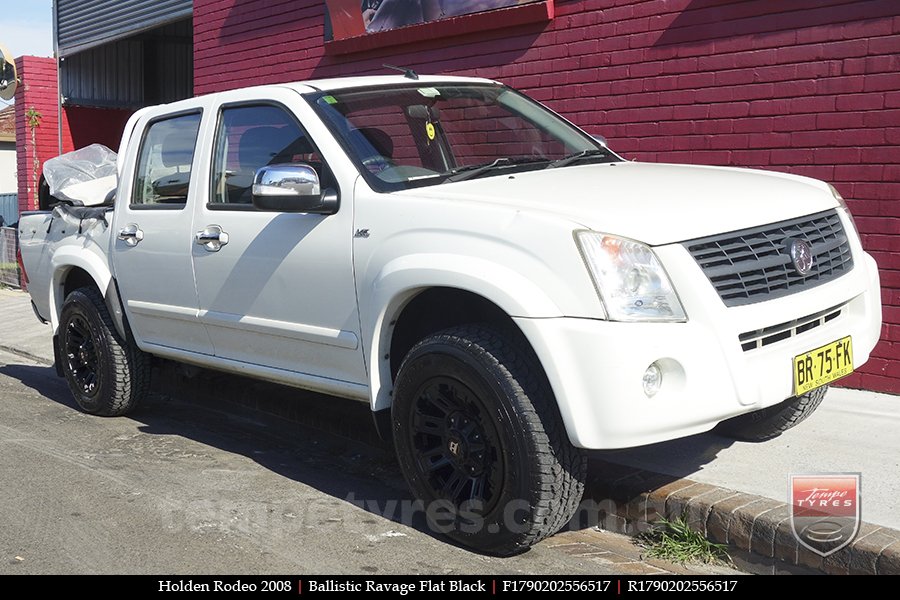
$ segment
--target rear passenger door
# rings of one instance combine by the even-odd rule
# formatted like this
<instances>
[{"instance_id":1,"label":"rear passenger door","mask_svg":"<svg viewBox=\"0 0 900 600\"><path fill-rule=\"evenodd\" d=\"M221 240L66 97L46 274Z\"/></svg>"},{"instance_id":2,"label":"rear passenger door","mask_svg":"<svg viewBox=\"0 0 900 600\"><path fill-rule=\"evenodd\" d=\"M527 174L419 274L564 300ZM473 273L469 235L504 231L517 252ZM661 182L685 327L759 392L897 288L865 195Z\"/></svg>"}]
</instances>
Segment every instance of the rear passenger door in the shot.
<instances>
[{"instance_id":1,"label":"rear passenger door","mask_svg":"<svg viewBox=\"0 0 900 600\"><path fill-rule=\"evenodd\" d=\"M193 256L201 319L210 333L217 358L291 372L285 379L328 391L337 391L337 381L365 385L366 377L359 335L359 323L351 258L352 216L351 189L340 189L327 161L297 116L305 101L291 90L268 91L266 99L241 98L242 91L235 94L238 98L220 105L216 119L209 185L205 200L196 205L197 234L204 232L219 236L219 243L194 243ZM330 188L341 196L339 211L332 215L256 211L252 204L252 181L257 168L279 163L305 163L317 169L323 189Z\"/></svg>"},{"instance_id":2,"label":"rear passenger door","mask_svg":"<svg viewBox=\"0 0 900 600\"><path fill-rule=\"evenodd\" d=\"M128 147L125 164L132 167L123 175L126 185L120 187L116 208L113 253L113 263L131 329L142 348L161 354L184 351L213 355L212 345L205 328L198 318L198 300L194 282L191 254L193 244L192 211L198 189L196 174L202 162L196 149L201 130L202 110L198 108L151 117L143 128L140 141Z\"/></svg>"}]
</instances>

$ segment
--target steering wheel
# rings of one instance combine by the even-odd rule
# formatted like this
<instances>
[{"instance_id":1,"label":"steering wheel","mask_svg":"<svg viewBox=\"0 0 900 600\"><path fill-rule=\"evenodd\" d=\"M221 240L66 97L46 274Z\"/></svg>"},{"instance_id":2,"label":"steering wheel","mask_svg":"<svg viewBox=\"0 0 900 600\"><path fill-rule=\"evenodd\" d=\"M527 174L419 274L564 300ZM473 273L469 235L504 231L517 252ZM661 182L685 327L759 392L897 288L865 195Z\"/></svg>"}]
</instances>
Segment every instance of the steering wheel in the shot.
<instances>
[{"instance_id":1,"label":"steering wheel","mask_svg":"<svg viewBox=\"0 0 900 600\"><path fill-rule=\"evenodd\" d=\"M372 155L362 160L362 164L370 173L377 174L387 169L395 167L399 165L393 160L387 157L380 155Z\"/></svg>"}]
</instances>

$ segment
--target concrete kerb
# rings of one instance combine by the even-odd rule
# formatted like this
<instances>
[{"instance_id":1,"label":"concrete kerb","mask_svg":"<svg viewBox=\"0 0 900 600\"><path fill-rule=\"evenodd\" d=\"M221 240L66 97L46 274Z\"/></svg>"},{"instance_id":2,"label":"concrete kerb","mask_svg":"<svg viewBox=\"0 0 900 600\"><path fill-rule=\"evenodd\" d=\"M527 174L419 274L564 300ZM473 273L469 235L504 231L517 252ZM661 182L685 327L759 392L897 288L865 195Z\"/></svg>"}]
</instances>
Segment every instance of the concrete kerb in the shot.
<instances>
[{"instance_id":1,"label":"concrete kerb","mask_svg":"<svg viewBox=\"0 0 900 600\"><path fill-rule=\"evenodd\" d=\"M642 484L659 481L662 475L646 472L631 472L625 477L618 478L607 487L595 485L591 491L597 497L612 497L619 508L616 528L619 533L632 533L646 528L635 524L636 520L664 517L668 519L684 518L691 528L705 535L712 541L727 545L736 565L747 572L762 574L794 573L823 574L883 574L900 575L900 531L864 523L852 544L825 558L801 545L792 532L789 504L764 497L684 479L668 479L667 483L651 488ZM608 467L615 472L621 472L622 466L597 460L594 465L601 473Z\"/></svg>"}]
</instances>

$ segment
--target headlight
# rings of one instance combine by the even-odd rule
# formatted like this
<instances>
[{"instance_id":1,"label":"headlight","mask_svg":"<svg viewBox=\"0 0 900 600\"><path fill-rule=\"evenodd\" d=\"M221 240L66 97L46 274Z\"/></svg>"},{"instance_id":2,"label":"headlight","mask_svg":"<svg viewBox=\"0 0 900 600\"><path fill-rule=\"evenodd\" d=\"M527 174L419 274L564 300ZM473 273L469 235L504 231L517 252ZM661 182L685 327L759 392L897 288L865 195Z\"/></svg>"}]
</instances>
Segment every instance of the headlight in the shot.
<instances>
[{"instance_id":1,"label":"headlight","mask_svg":"<svg viewBox=\"0 0 900 600\"><path fill-rule=\"evenodd\" d=\"M859 238L859 233L852 215L846 203L846 202L836 188L832 184L827 184L833 196L838 202L840 207L846 216L852 226L857 238Z\"/></svg>"},{"instance_id":2,"label":"headlight","mask_svg":"<svg viewBox=\"0 0 900 600\"><path fill-rule=\"evenodd\" d=\"M686 315L667 275L654 253L647 245L634 241L590 231L578 231L575 235L579 248L594 282L609 319L619 321L686 321Z\"/></svg>"}]
</instances>

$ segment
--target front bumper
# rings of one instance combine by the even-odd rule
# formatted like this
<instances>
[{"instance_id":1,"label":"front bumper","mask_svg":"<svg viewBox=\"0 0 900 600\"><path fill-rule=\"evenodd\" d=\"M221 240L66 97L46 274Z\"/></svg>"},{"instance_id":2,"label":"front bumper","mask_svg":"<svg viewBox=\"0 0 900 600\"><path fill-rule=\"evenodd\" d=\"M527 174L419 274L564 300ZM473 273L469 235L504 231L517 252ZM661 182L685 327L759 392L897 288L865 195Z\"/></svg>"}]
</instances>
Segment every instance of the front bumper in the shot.
<instances>
[{"instance_id":1,"label":"front bumper","mask_svg":"<svg viewBox=\"0 0 900 600\"><path fill-rule=\"evenodd\" d=\"M680 244L655 249L671 276L689 317L686 323L623 323L579 318L515 319L540 358L555 394L571 442L578 447L597 449L621 448L659 442L709 430L723 420L782 402L793 394L793 357L848 335L853 337L854 369L863 365L879 338L881 326L880 287L876 262L856 245L854 269L838 279L809 290L773 300L727 309L687 251ZM768 345L745 351L739 339L742 333L760 330L840 307L840 315L816 327ZM662 390L650 399L643 392L642 377L647 367L657 361L663 368Z\"/></svg>"}]
</instances>

